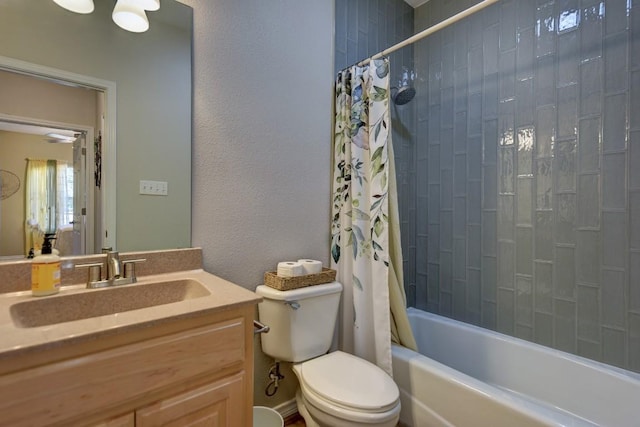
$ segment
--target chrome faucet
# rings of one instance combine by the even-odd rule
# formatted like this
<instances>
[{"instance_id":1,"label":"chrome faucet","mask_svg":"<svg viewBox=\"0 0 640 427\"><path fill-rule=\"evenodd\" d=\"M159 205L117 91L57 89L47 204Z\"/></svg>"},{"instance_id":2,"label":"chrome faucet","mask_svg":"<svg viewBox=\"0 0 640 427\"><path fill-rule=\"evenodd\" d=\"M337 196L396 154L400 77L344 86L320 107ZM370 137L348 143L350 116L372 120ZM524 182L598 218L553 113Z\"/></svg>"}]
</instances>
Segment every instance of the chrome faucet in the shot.
<instances>
[{"instance_id":1,"label":"chrome faucet","mask_svg":"<svg viewBox=\"0 0 640 427\"><path fill-rule=\"evenodd\" d=\"M86 288L98 288L122 285L136 283L137 279L135 271L135 263L146 261L146 259L133 259L121 261L119 256L119 252L108 249L103 251L106 255L106 278L102 280L102 271L103 263L80 264L75 266L89 268Z\"/></svg>"},{"instance_id":2,"label":"chrome faucet","mask_svg":"<svg viewBox=\"0 0 640 427\"><path fill-rule=\"evenodd\" d=\"M121 274L121 267L122 267L119 256L119 252L115 251L108 251L107 254L107 261L106 259L107 267L107 280L115 280L120 278Z\"/></svg>"}]
</instances>

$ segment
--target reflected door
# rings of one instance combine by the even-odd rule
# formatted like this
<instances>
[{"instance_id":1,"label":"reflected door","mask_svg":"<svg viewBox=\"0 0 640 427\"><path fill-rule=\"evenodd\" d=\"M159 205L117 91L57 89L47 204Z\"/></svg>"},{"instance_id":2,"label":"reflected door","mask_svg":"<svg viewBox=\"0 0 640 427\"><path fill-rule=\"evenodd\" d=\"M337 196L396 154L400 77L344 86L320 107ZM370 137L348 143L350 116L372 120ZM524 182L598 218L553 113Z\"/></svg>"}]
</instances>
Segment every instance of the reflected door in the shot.
<instances>
[{"instance_id":1,"label":"reflected door","mask_svg":"<svg viewBox=\"0 0 640 427\"><path fill-rule=\"evenodd\" d=\"M86 132L80 132L73 144L73 178L74 182L73 189L73 202L72 255L78 255L85 254L86 244L86 148Z\"/></svg>"}]
</instances>

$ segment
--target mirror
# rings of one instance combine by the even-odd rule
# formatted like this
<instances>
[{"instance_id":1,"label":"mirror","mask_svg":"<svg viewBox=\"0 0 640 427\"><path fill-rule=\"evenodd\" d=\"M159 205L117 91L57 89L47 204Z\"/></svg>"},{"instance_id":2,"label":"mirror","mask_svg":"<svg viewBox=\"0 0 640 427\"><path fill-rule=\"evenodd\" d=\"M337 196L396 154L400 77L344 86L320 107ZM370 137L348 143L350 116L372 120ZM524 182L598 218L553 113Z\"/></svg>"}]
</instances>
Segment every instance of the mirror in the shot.
<instances>
[{"instance_id":1,"label":"mirror","mask_svg":"<svg viewBox=\"0 0 640 427\"><path fill-rule=\"evenodd\" d=\"M191 69L192 9L176 1L162 0L160 11L148 13L151 28L146 33L136 34L122 30L110 19L114 2L95 1L95 12L89 15L79 15L62 9L51 0L2 0L0 7L0 68L54 78L58 83L84 86L105 91L105 108L104 123L95 125L104 128L103 140L102 189L87 188L95 196L95 207L103 215L94 247L110 246L122 251L146 250L189 247L191 221ZM140 195L140 181L167 182L167 196ZM0 114L11 115L12 111L0 110Z\"/></svg>"}]
</instances>

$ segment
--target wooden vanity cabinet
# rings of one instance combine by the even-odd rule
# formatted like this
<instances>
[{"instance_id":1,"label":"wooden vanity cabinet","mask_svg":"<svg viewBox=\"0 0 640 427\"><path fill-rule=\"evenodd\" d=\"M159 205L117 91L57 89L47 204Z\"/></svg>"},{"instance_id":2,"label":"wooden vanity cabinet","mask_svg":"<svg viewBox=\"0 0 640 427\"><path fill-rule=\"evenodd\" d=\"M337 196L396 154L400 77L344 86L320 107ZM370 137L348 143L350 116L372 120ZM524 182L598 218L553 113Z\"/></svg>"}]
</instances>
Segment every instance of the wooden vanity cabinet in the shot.
<instances>
[{"instance_id":1,"label":"wooden vanity cabinet","mask_svg":"<svg viewBox=\"0 0 640 427\"><path fill-rule=\"evenodd\" d=\"M243 396L243 391L245 380L242 373L230 377L226 377L216 382L198 388L171 398L163 400L136 411L135 416L135 426L140 427L154 427L159 425L182 426L238 426L243 425L242 412L236 410L242 406Z\"/></svg>"},{"instance_id":2,"label":"wooden vanity cabinet","mask_svg":"<svg viewBox=\"0 0 640 427\"><path fill-rule=\"evenodd\" d=\"M99 423L94 424L90 427L135 427L135 413L131 412L124 415L118 416L112 418Z\"/></svg>"},{"instance_id":3,"label":"wooden vanity cabinet","mask_svg":"<svg viewBox=\"0 0 640 427\"><path fill-rule=\"evenodd\" d=\"M0 426L100 426L105 427L146 426L226 426L235 427L252 426L253 377L253 317L254 309L252 305L218 312L205 316L166 323L119 336L110 337L100 341L101 350L89 352L92 343L84 343L75 350L75 355L47 364L0 376L0 396L7 396L0 403ZM106 340L120 345L107 346Z\"/></svg>"},{"instance_id":4,"label":"wooden vanity cabinet","mask_svg":"<svg viewBox=\"0 0 640 427\"><path fill-rule=\"evenodd\" d=\"M230 377L226 377L217 381L176 396L162 400L132 412L94 425L93 427L155 427L160 425L167 426L190 426L194 427L203 426L241 426L247 424L243 422L242 411L236 410L242 407L244 398L243 394L245 381L243 372Z\"/></svg>"}]
</instances>

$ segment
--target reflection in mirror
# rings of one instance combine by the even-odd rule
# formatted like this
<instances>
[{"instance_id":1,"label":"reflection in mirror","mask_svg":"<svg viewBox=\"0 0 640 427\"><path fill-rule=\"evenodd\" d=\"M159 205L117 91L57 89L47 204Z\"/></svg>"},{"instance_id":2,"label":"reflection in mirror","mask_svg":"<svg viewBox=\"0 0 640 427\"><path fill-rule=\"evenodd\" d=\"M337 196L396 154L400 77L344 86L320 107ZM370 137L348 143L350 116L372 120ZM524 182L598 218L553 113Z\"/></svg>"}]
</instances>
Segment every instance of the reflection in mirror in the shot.
<instances>
[{"instance_id":1,"label":"reflection in mirror","mask_svg":"<svg viewBox=\"0 0 640 427\"><path fill-rule=\"evenodd\" d=\"M0 83L4 96L0 97L0 111L16 111L16 104L20 104L20 117L0 114L0 168L6 176L14 176L14 180L0 180L0 259L27 255L40 249L45 232L56 233L54 247L60 255L78 255L95 252L100 249L94 246L94 224L101 224L101 210L94 208L94 194L88 194L84 189L94 186L98 192L101 184L95 180L101 170L95 168L95 150L103 130L100 126L101 120L103 93L95 90L67 85L16 73L0 71ZM56 122L45 119L63 116L66 122ZM55 168L55 173L46 174L47 168ZM58 115L47 114L54 109L58 110ZM11 192L1 191L6 186ZM98 135L94 143L94 135Z\"/></svg>"},{"instance_id":2,"label":"reflection in mirror","mask_svg":"<svg viewBox=\"0 0 640 427\"><path fill-rule=\"evenodd\" d=\"M191 61L192 9L174 0L163 0L159 11L149 13L150 30L142 34L133 34L119 28L111 19L113 2L95 2L95 11L88 15L78 15L62 9L52 1L32 0L1 0L0 8L0 70L31 74L41 77L52 77L59 83L75 82L75 89L98 88L97 97L103 96L102 107L104 111L91 113L91 123L64 115L73 102L68 100L55 103L33 90L29 95L41 104L36 114L24 113L23 97L9 97L5 87L0 87L0 118L70 130L76 133L86 132L87 213L95 208L95 215L86 214L85 253L95 253L104 245L122 251L148 250L190 247L191 114ZM98 189L93 181L93 142L101 130L103 142L102 159L102 187ZM140 183L144 180L168 182L169 193L165 196L145 196L140 194ZM107 87L72 78L61 77L58 73L85 77L92 82L108 82ZM24 245L16 254L26 251L29 245L23 236ZM0 231L0 246L7 230L3 227ZM43 104L54 104L51 110L45 113ZM31 65L25 68L15 67L14 63ZM15 173L23 183L25 177ZM24 236L24 230L15 232Z\"/></svg>"}]
</instances>

